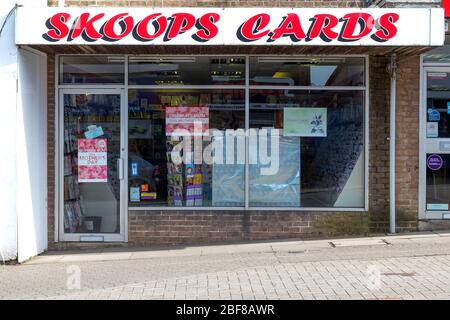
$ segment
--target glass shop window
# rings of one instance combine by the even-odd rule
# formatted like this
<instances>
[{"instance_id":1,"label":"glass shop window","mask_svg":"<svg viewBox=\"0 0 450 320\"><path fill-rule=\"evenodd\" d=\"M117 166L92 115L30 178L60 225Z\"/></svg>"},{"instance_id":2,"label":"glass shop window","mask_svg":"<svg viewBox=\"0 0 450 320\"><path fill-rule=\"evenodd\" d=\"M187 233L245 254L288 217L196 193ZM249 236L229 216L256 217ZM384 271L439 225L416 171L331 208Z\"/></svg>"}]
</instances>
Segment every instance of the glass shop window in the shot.
<instances>
[{"instance_id":1,"label":"glass shop window","mask_svg":"<svg viewBox=\"0 0 450 320\"><path fill-rule=\"evenodd\" d=\"M450 203L450 154L426 154L426 160L427 165L426 174L426 209L429 211L448 211Z\"/></svg>"},{"instance_id":2,"label":"glass shop window","mask_svg":"<svg viewBox=\"0 0 450 320\"><path fill-rule=\"evenodd\" d=\"M258 156L250 157L249 172L249 206L294 207L364 207L364 91L322 91L280 90L250 90L250 127L257 139L249 140L250 153ZM266 135L267 142L261 143Z\"/></svg>"},{"instance_id":3,"label":"glass shop window","mask_svg":"<svg viewBox=\"0 0 450 320\"><path fill-rule=\"evenodd\" d=\"M78 55L72 56L60 56L60 71L59 84L124 84L125 65L123 56L94 55L94 56Z\"/></svg>"},{"instance_id":4,"label":"glass shop window","mask_svg":"<svg viewBox=\"0 0 450 320\"><path fill-rule=\"evenodd\" d=\"M426 132L427 138L450 138L450 73L444 72L427 72L427 123Z\"/></svg>"},{"instance_id":5,"label":"glass shop window","mask_svg":"<svg viewBox=\"0 0 450 320\"><path fill-rule=\"evenodd\" d=\"M364 86L364 58L342 57L337 58L333 57L322 57L318 58L300 57L250 57L250 85L273 86L283 86L287 87L296 86Z\"/></svg>"},{"instance_id":6,"label":"glass shop window","mask_svg":"<svg viewBox=\"0 0 450 320\"><path fill-rule=\"evenodd\" d=\"M244 132L245 124L245 91L232 89L194 90L183 89L171 90L129 89L129 198L130 206L175 206L216 207L245 206L244 194L245 142Z\"/></svg>"},{"instance_id":7,"label":"glass shop window","mask_svg":"<svg viewBox=\"0 0 450 320\"><path fill-rule=\"evenodd\" d=\"M450 45L446 44L446 45L434 49L429 51L423 55L423 62L426 63L450 63L450 53L449 55L450 49Z\"/></svg>"},{"instance_id":8,"label":"glass shop window","mask_svg":"<svg viewBox=\"0 0 450 320\"><path fill-rule=\"evenodd\" d=\"M129 85L136 85L172 86L181 85L245 85L245 57L205 57L201 56L193 57L186 56L170 57L146 56L129 56Z\"/></svg>"}]
</instances>

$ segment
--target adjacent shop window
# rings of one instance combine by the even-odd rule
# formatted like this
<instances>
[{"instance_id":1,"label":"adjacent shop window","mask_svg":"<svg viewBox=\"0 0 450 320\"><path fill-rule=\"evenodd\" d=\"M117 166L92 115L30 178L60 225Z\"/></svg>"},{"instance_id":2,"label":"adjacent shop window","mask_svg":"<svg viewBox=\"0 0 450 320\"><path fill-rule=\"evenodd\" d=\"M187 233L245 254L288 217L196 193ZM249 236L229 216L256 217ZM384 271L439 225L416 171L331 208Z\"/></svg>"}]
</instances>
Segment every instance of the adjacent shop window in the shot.
<instances>
[{"instance_id":1,"label":"adjacent shop window","mask_svg":"<svg viewBox=\"0 0 450 320\"><path fill-rule=\"evenodd\" d=\"M129 58L129 85L149 85L160 86L183 85L244 85L245 79L245 58L241 57L204 57L198 56L196 57L182 56L175 57L133 56Z\"/></svg>"},{"instance_id":2,"label":"adjacent shop window","mask_svg":"<svg viewBox=\"0 0 450 320\"><path fill-rule=\"evenodd\" d=\"M450 199L450 154L427 154L426 157L426 211L449 211Z\"/></svg>"},{"instance_id":3,"label":"adjacent shop window","mask_svg":"<svg viewBox=\"0 0 450 320\"><path fill-rule=\"evenodd\" d=\"M364 86L364 58L342 57L322 57L318 58L300 57L250 57L250 85L281 86Z\"/></svg>"},{"instance_id":4,"label":"adjacent shop window","mask_svg":"<svg viewBox=\"0 0 450 320\"><path fill-rule=\"evenodd\" d=\"M245 148L244 135L227 137L228 133L244 132L245 124L245 90L224 89L202 90L189 90L185 89L167 90L129 89L129 196L130 206L164 206L213 207L244 206ZM233 156L233 161L226 161L225 155ZM227 143L233 139L232 145Z\"/></svg>"},{"instance_id":5,"label":"adjacent shop window","mask_svg":"<svg viewBox=\"0 0 450 320\"><path fill-rule=\"evenodd\" d=\"M310 90L250 90L250 128L258 132L258 141L250 139L251 153L257 153L259 158L251 162L249 168L249 206L309 207L364 207L364 91ZM261 139L268 135L267 142L261 143ZM265 174L260 168L264 168L271 174ZM264 131L262 137L259 132Z\"/></svg>"},{"instance_id":6,"label":"adjacent shop window","mask_svg":"<svg viewBox=\"0 0 450 320\"><path fill-rule=\"evenodd\" d=\"M426 134L427 138L450 138L450 73L444 72L427 72L427 111Z\"/></svg>"},{"instance_id":7,"label":"adjacent shop window","mask_svg":"<svg viewBox=\"0 0 450 320\"><path fill-rule=\"evenodd\" d=\"M74 56L60 56L60 76L59 78L60 84L124 84L125 64L125 60L123 56L113 56L103 55L89 56L78 55Z\"/></svg>"},{"instance_id":8,"label":"adjacent shop window","mask_svg":"<svg viewBox=\"0 0 450 320\"><path fill-rule=\"evenodd\" d=\"M450 61L450 53L449 55L450 49L450 45L444 45L444 46L436 48L428 52L423 55L423 62L426 63L449 63Z\"/></svg>"}]
</instances>

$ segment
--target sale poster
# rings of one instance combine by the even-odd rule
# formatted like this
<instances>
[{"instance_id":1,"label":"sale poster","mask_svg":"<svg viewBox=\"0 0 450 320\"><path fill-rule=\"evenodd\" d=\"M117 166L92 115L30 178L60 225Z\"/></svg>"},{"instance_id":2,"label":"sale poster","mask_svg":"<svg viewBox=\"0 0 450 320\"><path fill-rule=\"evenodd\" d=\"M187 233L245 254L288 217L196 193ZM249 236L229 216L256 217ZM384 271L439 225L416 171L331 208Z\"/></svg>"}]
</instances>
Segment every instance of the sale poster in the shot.
<instances>
[{"instance_id":1,"label":"sale poster","mask_svg":"<svg viewBox=\"0 0 450 320\"><path fill-rule=\"evenodd\" d=\"M107 182L107 139L102 138L100 139L78 139L77 143L78 147L78 182Z\"/></svg>"},{"instance_id":2,"label":"sale poster","mask_svg":"<svg viewBox=\"0 0 450 320\"><path fill-rule=\"evenodd\" d=\"M166 107L166 136L183 136L192 135L199 136L208 134L209 124L209 107L177 106L179 107ZM198 132L195 132L195 123L198 127Z\"/></svg>"}]
</instances>

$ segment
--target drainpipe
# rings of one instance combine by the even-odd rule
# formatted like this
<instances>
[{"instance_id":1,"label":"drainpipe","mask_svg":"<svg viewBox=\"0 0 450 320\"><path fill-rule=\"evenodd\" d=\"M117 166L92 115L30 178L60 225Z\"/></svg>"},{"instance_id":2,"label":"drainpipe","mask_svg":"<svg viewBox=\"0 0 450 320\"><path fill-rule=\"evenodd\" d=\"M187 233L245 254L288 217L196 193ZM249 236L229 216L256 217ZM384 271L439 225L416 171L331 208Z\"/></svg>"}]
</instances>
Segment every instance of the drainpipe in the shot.
<instances>
[{"instance_id":1,"label":"drainpipe","mask_svg":"<svg viewBox=\"0 0 450 320\"><path fill-rule=\"evenodd\" d=\"M396 132L395 128L396 118L396 80L397 76L396 73L397 69L396 54L392 54L391 59L389 71L390 71L390 140L389 148L390 160L389 186L390 194L390 234L395 234L396 230L396 222L395 199L395 160Z\"/></svg>"}]
</instances>

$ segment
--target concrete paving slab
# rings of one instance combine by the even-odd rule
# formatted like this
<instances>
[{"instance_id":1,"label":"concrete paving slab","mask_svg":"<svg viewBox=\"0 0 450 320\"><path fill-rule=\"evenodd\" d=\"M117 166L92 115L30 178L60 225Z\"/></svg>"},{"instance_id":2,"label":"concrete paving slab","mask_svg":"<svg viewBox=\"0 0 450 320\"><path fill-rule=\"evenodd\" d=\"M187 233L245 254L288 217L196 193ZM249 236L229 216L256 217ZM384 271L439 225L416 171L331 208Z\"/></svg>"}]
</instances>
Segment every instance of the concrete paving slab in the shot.
<instances>
[{"instance_id":1,"label":"concrete paving slab","mask_svg":"<svg viewBox=\"0 0 450 320\"><path fill-rule=\"evenodd\" d=\"M34 265L39 264L56 263L60 262L60 261L63 257L64 256L59 254L57 255L43 255L35 257L25 262L24 265Z\"/></svg>"},{"instance_id":2,"label":"concrete paving slab","mask_svg":"<svg viewBox=\"0 0 450 320\"><path fill-rule=\"evenodd\" d=\"M100 257L98 258L109 261L118 260L124 260L131 259L132 253L133 252L103 252L97 255Z\"/></svg>"},{"instance_id":3,"label":"concrete paving slab","mask_svg":"<svg viewBox=\"0 0 450 320\"><path fill-rule=\"evenodd\" d=\"M441 237L450 237L450 231L445 231L439 232L439 231L437 232L433 232L436 234L440 236Z\"/></svg>"},{"instance_id":4,"label":"concrete paving slab","mask_svg":"<svg viewBox=\"0 0 450 320\"><path fill-rule=\"evenodd\" d=\"M100 252L96 254L81 254L63 255L61 259L57 262L64 263L76 262L95 261L108 261L108 257L106 256L102 256Z\"/></svg>"},{"instance_id":5,"label":"concrete paving slab","mask_svg":"<svg viewBox=\"0 0 450 320\"><path fill-rule=\"evenodd\" d=\"M131 256L130 259L140 259L160 257L165 257L188 256L200 256L202 253L202 249L193 247L194 248L188 248L176 250L153 250L135 251L131 252Z\"/></svg>"},{"instance_id":6,"label":"concrete paving slab","mask_svg":"<svg viewBox=\"0 0 450 320\"><path fill-rule=\"evenodd\" d=\"M331 241L332 245L336 247L346 247L365 246L384 245L388 245L385 241L377 239L349 239L351 240Z\"/></svg>"},{"instance_id":7,"label":"concrete paving slab","mask_svg":"<svg viewBox=\"0 0 450 320\"><path fill-rule=\"evenodd\" d=\"M210 246L206 246L201 249L202 255L220 254L225 253L231 253L254 252L272 252L272 248L268 245L263 245L259 244L257 245L250 245L252 246L244 245L230 245Z\"/></svg>"},{"instance_id":8,"label":"concrete paving slab","mask_svg":"<svg viewBox=\"0 0 450 320\"><path fill-rule=\"evenodd\" d=\"M450 237L442 237L438 235L431 237L419 237L409 238L410 241L415 242L424 242L422 243L429 242L450 242Z\"/></svg>"},{"instance_id":9,"label":"concrete paving slab","mask_svg":"<svg viewBox=\"0 0 450 320\"><path fill-rule=\"evenodd\" d=\"M410 238L408 239L415 238L419 238L434 237L438 237L439 235L433 232L429 231L424 231L422 232L413 232L402 234L387 235L387 238L395 238L399 239L404 238Z\"/></svg>"},{"instance_id":10,"label":"concrete paving slab","mask_svg":"<svg viewBox=\"0 0 450 320\"><path fill-rule=\"evenodd\" d=\"M294 245L280 245L272 246L272 250L275 252L286 252L307 251L314 251L328 249L332 248L332 247L328 241L323 241L325 242L308 243L308 242L301 243Z\"/></svg>"},{"instance_id":11,"label":"concrete paving slab","mask_svg":"<svg viewBox=\"0 0 450 320\"><path fill-rule=\"evenodd\" d=\"M391 237L387 237L383 239L383 240L392 245L397 244L408 244L412 243L412 240L409 238L401 238Z\"/></svg>"}]
</instances>

